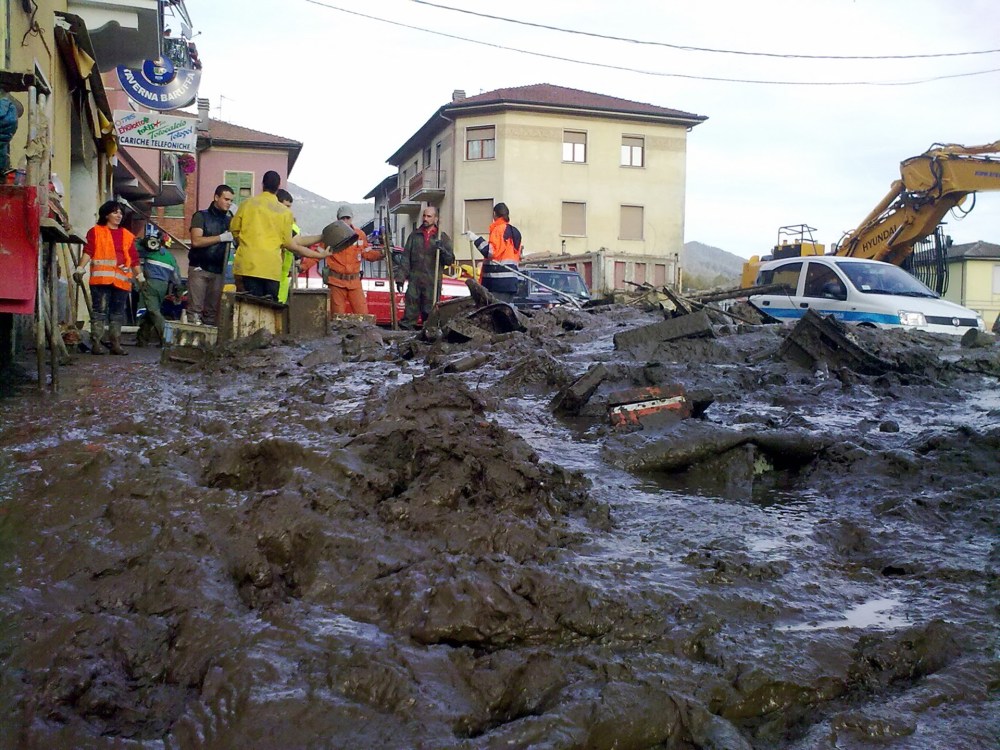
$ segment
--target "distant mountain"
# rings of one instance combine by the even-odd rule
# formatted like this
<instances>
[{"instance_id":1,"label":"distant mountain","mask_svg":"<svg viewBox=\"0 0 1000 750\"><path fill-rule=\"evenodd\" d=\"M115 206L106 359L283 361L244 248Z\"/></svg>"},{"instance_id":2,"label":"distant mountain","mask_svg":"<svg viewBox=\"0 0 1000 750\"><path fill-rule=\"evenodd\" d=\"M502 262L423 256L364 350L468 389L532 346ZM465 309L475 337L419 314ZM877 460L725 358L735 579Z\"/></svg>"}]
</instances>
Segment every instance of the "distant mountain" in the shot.
<instances>
[{"instance_id":1,"label":"distant mountain","mask_svg":"<svg viewBox=\"0 0 1000 750\"><path fill-rule=\"evenodd\" d=\"M715 247L692 241L684 244L684 252L682 260L686 288L704 289L719 286L737 285L746 259Z\"/></svg>"},{"instance_id":2,"label":"distant mountain","mask_svg":"<svg viewBox=\"0 0 1000 750\"><path fill-rule=\"evenodd\" d=\"M332 201L289 182L285 187L293 198L292 211L300 228L304 234L319 234L326 225L336 220L337 211L339 207L346 204L351 206L354 213L352 219L355 226L359 227L374 217L374 203L352 203L345 201Z\"/></svg>"}]
</instances>

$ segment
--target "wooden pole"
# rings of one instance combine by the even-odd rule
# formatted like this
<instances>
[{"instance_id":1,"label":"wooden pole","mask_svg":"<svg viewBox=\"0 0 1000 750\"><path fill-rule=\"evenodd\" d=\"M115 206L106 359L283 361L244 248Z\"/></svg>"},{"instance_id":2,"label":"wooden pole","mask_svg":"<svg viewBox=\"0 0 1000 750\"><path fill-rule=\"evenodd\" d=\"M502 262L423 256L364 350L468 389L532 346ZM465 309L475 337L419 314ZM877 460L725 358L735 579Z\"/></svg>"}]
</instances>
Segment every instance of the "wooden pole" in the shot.
<instances>
[{"instance_id":1,"label":"wooden pole","mask_svg":"<svg viewBox=\"0 0 1000 750\"><path fill-rule=\"evenodd\" d=\"M37 375L39 389L44 390L46 386L45 369L45 310L43 276L44 270L42 247L40 241L37 250L37 256L36 272L37 276L35 293L36 299L35 334Z\"/></svg>"},{"instance_id":2,"label":"wooden pole","mask_svg":"<svg viewBox=\"0 0 1000 750\"><path fill-rule=\"evenodd\" d=\"M58 374L59 362L59 348L56 342L60 335L59 328L58 301L58 268L56 243L48 242L49 270L48 286L49 290L49 337L50 359L51 390L55 392L59 390L59 378Z\"/></svg>"},{"instance_id":3,"label":"wooden pole","mask_svg":"<svg viewBox=\"0 0 1000 750\"><path fill-rule=\"evenodd\" d=\"M390 300L390 322L392 330L398 330L397 307L397 292L395 284L392 256L392 237L389 228L389 215L388 206L386 206L385 213L385 221L383 225L382 240L385 253L385 258L387 265L387 276L389 284ZM381 212L380 211L379 218L381 222Z\"/></svg>"}]
</instances>

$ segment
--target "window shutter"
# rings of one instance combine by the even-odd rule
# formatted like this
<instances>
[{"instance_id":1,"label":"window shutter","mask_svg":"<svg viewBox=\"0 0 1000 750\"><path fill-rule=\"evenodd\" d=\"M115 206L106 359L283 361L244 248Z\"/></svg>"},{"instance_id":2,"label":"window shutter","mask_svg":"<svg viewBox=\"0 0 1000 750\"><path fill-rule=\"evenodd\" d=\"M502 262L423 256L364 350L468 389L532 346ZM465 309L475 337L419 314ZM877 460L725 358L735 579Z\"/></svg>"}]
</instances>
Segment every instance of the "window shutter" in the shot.
<instances>
[{"instance_id":1,"label":"window shutter","mask_svg":"<svg viewBox=\"0 0 1000 750\"><path fill-rule=\"evenodd\" d=\"M620 215L620 239L625 240L643 240L644 209L640 206L632 206L622 205Z\"/></svg>"}]
</instances>

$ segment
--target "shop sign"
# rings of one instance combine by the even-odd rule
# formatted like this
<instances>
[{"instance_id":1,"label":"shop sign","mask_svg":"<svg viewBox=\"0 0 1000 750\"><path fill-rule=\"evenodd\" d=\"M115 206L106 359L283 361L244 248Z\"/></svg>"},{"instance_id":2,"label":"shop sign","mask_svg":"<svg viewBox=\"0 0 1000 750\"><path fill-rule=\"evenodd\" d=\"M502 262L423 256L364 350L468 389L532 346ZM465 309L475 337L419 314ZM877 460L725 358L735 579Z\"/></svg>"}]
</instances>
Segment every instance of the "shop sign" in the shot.
<instances>
[{"instance_id":1,"label":"shop sign","mask_svg":"<svg viewBox=\"0 0 1000 750\"><path fill-rule=\"evenodd\" d=\"M120 145L154 149L195 153L197 140L196 125L197 119L172 116L159 113L149 113L114 110L114 122Z\"/></svg>"},{"instance_id":2,"label":"shop sign","mask_svg":"<svg viewBox=\"0 0 1000 750\"><path fill-rule=\"evenodd\" d=\"M179 109L194 103L200 82L201 71L187 68L175 67L172 61L164 56L155 61L146 60L141 68L117 67L117 77L127 95L142 106L159 111Z\"/></svg>"}]
</instances>

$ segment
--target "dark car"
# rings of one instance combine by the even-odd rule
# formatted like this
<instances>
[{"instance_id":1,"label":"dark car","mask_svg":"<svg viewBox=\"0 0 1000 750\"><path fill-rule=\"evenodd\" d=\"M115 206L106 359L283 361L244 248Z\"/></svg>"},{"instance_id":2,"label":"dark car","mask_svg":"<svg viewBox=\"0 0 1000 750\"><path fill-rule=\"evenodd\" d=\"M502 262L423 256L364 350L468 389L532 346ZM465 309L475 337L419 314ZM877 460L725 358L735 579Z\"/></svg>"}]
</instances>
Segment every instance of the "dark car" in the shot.
<instances>
[{"instance_id":1,"label":"dark car","mask_svg":"<svg viewBox=\"0 0 1000 750\"><path fill-rule=\"evenodd\" d=\"M521 268L521 273L532 280L520 279L517 292L511 303L519 309L524 311L547 309L561 305L584 304L590 300L590 294L585 282L578 272L565 270L542 268Z\"/></svg>"}]
</instances>

